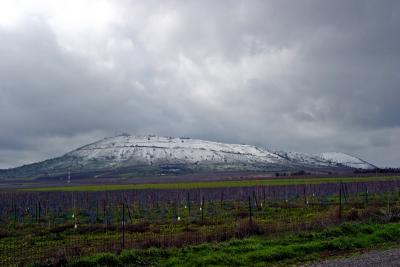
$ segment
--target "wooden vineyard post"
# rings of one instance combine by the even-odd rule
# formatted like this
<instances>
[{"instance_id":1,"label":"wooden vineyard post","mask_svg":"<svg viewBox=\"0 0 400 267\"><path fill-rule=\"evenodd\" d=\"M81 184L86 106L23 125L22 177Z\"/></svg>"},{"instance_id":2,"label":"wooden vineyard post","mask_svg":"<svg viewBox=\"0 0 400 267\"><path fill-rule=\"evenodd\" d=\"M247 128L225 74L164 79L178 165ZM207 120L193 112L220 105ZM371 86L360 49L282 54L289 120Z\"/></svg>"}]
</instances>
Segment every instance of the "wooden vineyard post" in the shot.
<instances>
[{"instance_id":1,"label":"wooden vineyard post","mask_svg":"<svg viewBox=\"0 0 400 267\"><path fill-rule=\"evenodd\" d=\"M35 205L35 222L38 223L38 202L36 202Z\"/></svg>"},{"instance_id":2,"label":"wooden vineyard post","mask_svg":"<svg viewBox=\"0 0 400 267\"><path fill-rule=\"evenodd\" d=\"M289 199L286 185L285 188L285 208L288 209L289 207Z\"/></svg>"},{"instance_id":3,"label":"wooden vineyard post","mask_svg":"<svg viewBox=\"0 0 400 267\"><path fill-rule=\"evenodd\" d=\"M342 217L342 183L340 183L339 196L339 219L343 218Z\"/></svg>"},{"instance_id":4,"label":"wooden vineyard post","mask_svg":"<svg viewBox=\"0 0 400 267\"><path fill-rule=\"evenodd\" d=\"M41 220L40 216L41 218L41 205L39 200L38 205L38 223L40 223L40 218Z\"/></svg>"},{"instance_id":5,"label":"wooden vineyard post","mask_svg":"<svg viewBox=\"0 0 400 267\"><path fill-rule=\"evenodd\" d=\"M387 192L387 213L389 217L390 214L390 192Z\"/></svg>"},{"instance_id":6,"label":"wooden vineyard post","mask_svg":"<svg viewBox=\"0 0 400 267\"><path fill-rule=\"evenodd\" d=\"M307 200L306 190L306 186L304 186L303 189L304 203L304 204L305 209L308 205Z\"/></svg>"},{"instance_id":7,"label":"wooden vineyard post","mask_svg":"<svg viewBox=\"0 0 400 267\"><path fill-rule=\"evenodd\" d=\"M125 245L125 203L122 203L122 249L124 249Z\"/></svg>"},{"instance_id":8,"label":"wooden vineyard post","mask_svg":"<svg viewBox=\"0 0 400 267\"><path fill-rule=\"evenodd\" d=\"M252 220L252 214L253 216L252 211L251 198L249 195L248 199L249 205L248 209L249 207L249 221L251 224Z\"/></svg>"},{"instance_id":9,"label":"wooden vineyard post","mask_svg":"<svg viewBox=\"0 0 400 267\"><path fill-rule=\"evenodd\" d=\"M265 204L266 200L266 195L265 190L265 186L262 187L263 191L263 204L265 207L266 202Z\"/></svg>"},{"instance_id":10,"label":"wooden vineyard post","mask_svg":"<svg viewBox=\"0 0 400 267\"><path fill-rule=\"evenodd\" d=\"M188 215L188 219L190 222L191 211L190 196L189 192L187 192L187 201Z\"/></svg>"},{"instance_id":11,"label":"wooden vineyard post","mask_svg":"<svg viewBox=\"0 0 400 267\"><path fill-rule=\"evenodd\" d=\"M14 213L14 220L13 224L15 225L13 225L15 229L17 217L17 211L15 201L13 205Z\"/></svg>"},{"instance_id":12,"label":"wooden vineyard post","mask_svg":"<svg viewBox=\"0 0 400 267\"><path fill-rule=\"evenodd\" d=\"M125 198L125 206L127 210L129 219L132 224L133 222L133 221L131 213L128 202Z\"/></svg>"},{"instance_id":13,"label":"wooden vineyard post","mask_svg":"<svg viewBox=\"0 0 400 267\"><path fill-rule=\"evenodd\" d=\"M368 187L366 184L365 193L365 204L368 205Z\"/></svg>"},{"instance_id":14,"label":"wooden vineyard post","mask_svg":"<svg viewBox=\"0 0 400 267\"><path fill-rule=\"evenodd\" d=\"M107 230L107 225L106 210L106 201L104 198L103 203L103 221L104 225L106 228Z\"/></svg>"},{"instance_id":15,"label":"wooden vineyard post","mask_svg":"<svg viewBox=\"0 0 400 267\"><path fill-rule=\"evenodd\" d=\"M175 200L174 203L173 213L173 217L174 221L177 221L178 213L178 212L177 208L178 210L177 205L177 200Z\"/></svg>"},{"instance_id":16,"label":"wooden vineyard post","mask_svg":"<svg viewBox=\"0 0 400 267\"><path fill-rule=\"evenodd\" d=\"M99 215L98 217L99 211L99 203L97 199L96 201L96 217L95 222L96 220L95 224L97 224L99 220Z\"/></svg>"},{"instance_id":17,"label":"wooden vineyard post","mask_svg":"<svg viewBox=\"0 0 400 267\"><path fill-rule=\"evenodd\" d=\"M159 201L157 193L155 196L156 198L156 209L159 210Z\"/></svg>"},{"instance_id":18,"label":"wooden vineyard post","mask_svg":"<svg viewBox=\"0 0 400 267\"><path fill-rule=\"evenodd\" d=\"M204 196L202 197L201 208L201 220L203 224L204 222Z\"/></svg>"},{"instance_id":19,"label":"wooden vineyard post","mask_svg":"<svg viewBox=\"0 0 400 267\"><path fill-rule=\"evenodd\" d=\"M35 220L36 224L38 220L37 217L38 219L37 209L38 211L37 205L37 201L35 204Z\"/></svg>"},{"instance_id":20,"label":"wooden vineyard post","mask_svg":"<svg viewBox=\"0 0 400 267\"><path fill-rule=\"evenodd\" d=\"M253 191L253 198L255 202L255 205L258 210L259 206L259 205L255 191Z\"/></svg>"}]
</instances>

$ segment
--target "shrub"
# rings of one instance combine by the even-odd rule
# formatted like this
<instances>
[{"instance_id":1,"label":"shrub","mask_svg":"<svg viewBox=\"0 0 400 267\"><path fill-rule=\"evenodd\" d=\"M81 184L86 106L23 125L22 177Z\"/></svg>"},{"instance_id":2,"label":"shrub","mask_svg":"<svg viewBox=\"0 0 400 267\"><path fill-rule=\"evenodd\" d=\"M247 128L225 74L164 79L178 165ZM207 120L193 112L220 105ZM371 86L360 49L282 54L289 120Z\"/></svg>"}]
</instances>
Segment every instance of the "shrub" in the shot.
<instances>
[{"instance_id":1,"label":"shrub","mask_svg":"<svg viewBox=\"0 0 400 267\"><path fill-rule=\"evenodd\" d=\"M103 254L96 255L95 260L98 265L103 266L121 266L121 265L118 259L114 254L110 253L101 253Z\"/></svg>"},{"instance_id":2,"label":"shrub","mask_svg":"<svg viewBox=\"0 0 400 267\"><path fill-rule=\"evenodd\" d=\"M264 234L265 231L264 230L261 226L254 222L255 221L241 220L236 227L235 231L235 235L240 238L241 238L252 235L257 235Z\"/></svg>"},{"instance_id":3,"label":"shrub","mask_svg":"<svg viewBox=\"0 0 400 267\"><path fill-rule=\"evenodd\" d=\"M89 257L81 257L77 258L73 258L67 265L69 267L96 267L97 265L93 258Z\"/></svg>"},{"instance_id":4,"label":"shrub","mask_svg":"<svg viewBox=\"0 0 400 267\"><path fill-rule=\"evenodd\" d=\"M150 223L147 221L142 221L135 224L126 225L125 228L126 231L131 232L135 232L142 233L146 232L150 230Z\"/></svg>"},{"instance_id":5,"label":"shrub","mask_svg":"<svg viewBox=\"0 0 400 267\"><path fill-rule=\"evenodd\" d=\"M354 208L353 208L345 215L345 219L348 221L354 221L359 219L360 218L358 210Z\"/></svg>"},{"instance_id":6,"label":"shrub","mask_svg":"<svg viewBox=\"0 0 400 267\"><path fill-rule=\"evenodd\" d=\"M100 266L115 267L123 266L115 255L110 253L103 253L93 256L89 256L76 258L72 259L70 263L66 265L69 267L96 267Z\"/></svg>"},{"instance_id":7,"label":"shrub","mask_svg":"<svg viewBox=\"0 0 400 267\"><path fill-rule=\"evenodd\" d=\"M130 251L124 250L119 257L120 262L124 264L128 264L136 266L144 266L148 265L148 261L146 261L141 254L137 252L139 251L133 250Z\"/></svg>"}]
</instances>

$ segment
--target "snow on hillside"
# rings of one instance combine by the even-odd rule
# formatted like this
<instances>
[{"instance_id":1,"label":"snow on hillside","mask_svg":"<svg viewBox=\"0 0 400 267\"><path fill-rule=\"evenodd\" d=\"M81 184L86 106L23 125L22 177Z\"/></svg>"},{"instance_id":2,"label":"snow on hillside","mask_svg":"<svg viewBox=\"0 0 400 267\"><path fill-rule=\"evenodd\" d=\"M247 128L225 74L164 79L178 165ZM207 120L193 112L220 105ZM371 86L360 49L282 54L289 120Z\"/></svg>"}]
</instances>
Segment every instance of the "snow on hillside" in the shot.
<instances>
[{"instance_id":1,"label":"snow on hillside","mask_svg":"<svg viewBox=\"0 0 400 267\"><path fill-rule=\"evenodd\" d=\"M85 146L59 157L40 162L6 170L3 175L7 177L22 177L54 174L70 171L78 173L84 171L95 171L136 167L143 168L152 167L168 168L174 165L183 165L194 170L198 164L201 170L259 170L274 169L282 170L305 169L342 169L346 167L362 169L372 169L376 167L358 158L341 153L334 152L315 154L310 154L295 152L276 152L250 145L230 144L186 138L180 138L153 136L141 136L121 135L103 139L99 141Z\"/></svg>"},{"instance_id":2,"label":"snow on hillside","mask_svg":"<svg viewBox=\"0 0 400 267\"><path fill-rule=\"evenodd\" d=\"M353 168L364 169L374 169L377 167L365 161L353 156L348 155L343 153L335 152L323 152L325 153L320 153L315 155L326 161L329 161L345 165Z\"/></svg>"},{"instance_id":3,"label":"snow on hillside","mask_svg":"<svg viewBox=\"0 0 400 267\"><path fill-rule=\"evenodd\" d=\"M233 164L237 163L252 164L280 164L289 166L291 165L313 167L347 167L363 169L370 169L376 167L364 161L346 154L334 152L315 154L310 154L295 152L272 152L252 145L230 144L187 138L180 138L153 136L141 136L121 135L114 137L110 137L80 148L65 155L77 158L82 165L96 163L99 165L112 167L127 166L131 166L141 164L149 165L158 164L189 164L212 163L222 163Z\"/></svg>"},{"instance_id":4,"label":"snow on hillside","mask_svg":"<svg viewBox=\"0 0 400 267\"><path fill-rule=\"evenodd\" d=\"M286 159L296 164L300 164L312 166L312 165L317 166L333 167L342 166L359 169L373 169L377 167L373 165L356 157L348 155L343 153L335 152L329 152L314 154L310 154L298 152L290 152L278 151L277 154Z\"/></svg>"},{"instance_id":5,"label":"snow on hillside","mask_svg":"<svg viewBox=\"0 0 400 267\"><path fill-rule=\"evenodd\" d=\"M275 153L286 159L292 162L297 164L310 165L323 166L330 167L333 165L337 165L333 162L328 162L325 160L315 155L311 154L304 153L298 152L288 152L280 151Z\"/></svg>"},{"instance_id":6,"label":"snow on hillside","mask_svg":"<svg viewBox=\"0 0 400 267\"><path fill-rule=\"evenodd\" d=\"M281 157L275 154L257 147L249 145L228 144L187 138L174 138L155 136L139 136L121 135L116 137L106 138L97 142L83 147L69 153L67 155L79 158L83 161L98 160L106 161L111 165L117 166L124 163L129 164L140 163L144 164L163 163L200 163L204 162L223 163L234 163L238 162L253 163L277 163L283 160Z\"/></svg>"}]
</instances>

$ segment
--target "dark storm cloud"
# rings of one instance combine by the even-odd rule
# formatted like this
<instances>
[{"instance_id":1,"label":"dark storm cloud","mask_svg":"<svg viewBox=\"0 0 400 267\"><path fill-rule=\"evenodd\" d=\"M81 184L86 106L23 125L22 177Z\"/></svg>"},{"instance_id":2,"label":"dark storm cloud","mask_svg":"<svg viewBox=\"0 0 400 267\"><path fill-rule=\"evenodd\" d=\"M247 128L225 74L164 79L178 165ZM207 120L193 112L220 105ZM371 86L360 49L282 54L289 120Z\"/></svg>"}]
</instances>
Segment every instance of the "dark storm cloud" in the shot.
<instances>
[{"instance_id":1,"label":"dark storm cloud","mask_svg":"<svg viewBox=\"0 0 400 267\"><path fill-rule=\"evenodd\" d=\"M189 136L228 142L249 143L279 149L288 149L309 152L336 150L354 154L381 165L399 166L400 130L399 82L400 56L400 4L396 1L241 1L101 1L84 5L79 1L71 1L68 9L51 1L38 1L37 6L17 6L11 1L1 9L21 13L18 18L7 21L0 10L0 167L9 167L55 156L104 136L127 132L139 134L151 133L163 135Z\"/></svg>"}]
</instances>

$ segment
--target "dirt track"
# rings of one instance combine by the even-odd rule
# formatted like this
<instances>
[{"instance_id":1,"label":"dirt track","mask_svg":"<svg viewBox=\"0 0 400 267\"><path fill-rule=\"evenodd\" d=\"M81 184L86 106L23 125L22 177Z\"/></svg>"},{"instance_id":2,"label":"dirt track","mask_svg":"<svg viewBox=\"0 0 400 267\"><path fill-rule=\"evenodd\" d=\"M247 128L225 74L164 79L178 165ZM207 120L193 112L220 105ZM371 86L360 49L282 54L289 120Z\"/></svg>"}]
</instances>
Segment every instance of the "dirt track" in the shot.
<instances>
[{"instance_id":1,"label":"dirt track","mask_svg":"<svg viewBox=\"0 0 400 267\"><path fill-rule=\"evenodd\" d=\"M399 248L393 249L381 251L368 252L364 254L351 257L332 260L328 260L321 262L312 264L306 266L313 267L342 267L346 266L357 267L363 267L367 266L372 267L379 266L379 267L383 266L387 267L400 266L400 250Z\"/></svg>"}]
</instances>

